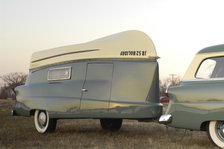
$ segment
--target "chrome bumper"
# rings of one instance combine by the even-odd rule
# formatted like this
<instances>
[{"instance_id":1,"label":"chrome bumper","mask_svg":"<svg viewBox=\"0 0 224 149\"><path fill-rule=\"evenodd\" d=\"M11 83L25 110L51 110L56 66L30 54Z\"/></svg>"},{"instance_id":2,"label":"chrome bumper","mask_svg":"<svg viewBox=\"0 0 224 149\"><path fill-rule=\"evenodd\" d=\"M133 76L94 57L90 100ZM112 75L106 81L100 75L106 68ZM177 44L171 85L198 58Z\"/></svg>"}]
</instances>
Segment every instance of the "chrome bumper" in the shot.
<instances>
[{"instance_id":1,"label":"chrome bumper","mask_svg":"<svg viewBox=\"0 0 224 149\"><path fill-rule=\"evenodd\" d=\"M172 120L172 115L170 114L166 114L161 116L160 115L159 122L161 124L167 124L171 122Z\"/></svg>"}]
</instances>

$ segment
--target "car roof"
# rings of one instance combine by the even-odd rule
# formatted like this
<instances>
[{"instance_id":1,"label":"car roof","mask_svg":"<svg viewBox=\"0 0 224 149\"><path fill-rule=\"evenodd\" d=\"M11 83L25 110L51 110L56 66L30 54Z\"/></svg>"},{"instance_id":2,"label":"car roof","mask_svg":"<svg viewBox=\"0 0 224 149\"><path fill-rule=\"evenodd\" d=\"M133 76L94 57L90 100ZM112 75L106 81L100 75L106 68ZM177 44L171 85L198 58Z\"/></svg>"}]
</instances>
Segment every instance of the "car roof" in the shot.
<instances>
[{"instance_id":1,"label":"car roof","mask_svg":"<svg viewBox=\"0 0 224 149\"><path fill-rule=\"evenodd\" d=\"M205 59L213 57L219 57L224 56L224 44L220 44L222 45L217 45L208 47L201 50L197 53L189 66L183 78L184 81L189 80L194 80L196 79L195 75L198 69L198 68Z\"/></svg>"},{"instance_id":2,"label":"car roof","mask_svg":"<svg viewBox=\"0 0 224 149\"><path fill-rule=\"evenodd\" d=\"M224 44L220 44L222 45L217 45L208 47L201 50L196 54L207 53L220 52L224 52Z\"/></svg>"}]
</instances>

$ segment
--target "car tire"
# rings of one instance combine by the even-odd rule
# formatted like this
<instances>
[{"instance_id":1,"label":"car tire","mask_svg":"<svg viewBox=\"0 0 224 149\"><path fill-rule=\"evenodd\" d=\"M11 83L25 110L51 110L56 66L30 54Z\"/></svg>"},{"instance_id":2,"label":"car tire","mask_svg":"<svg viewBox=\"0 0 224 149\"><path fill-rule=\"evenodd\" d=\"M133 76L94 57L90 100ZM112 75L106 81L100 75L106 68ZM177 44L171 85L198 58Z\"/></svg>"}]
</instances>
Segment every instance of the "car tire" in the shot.
<instances>
[{"instance_id":1,"label":"car tire","mask_svg":"<svg viewBox=\"0 0 224 149\"><path fill-rule=\"evenodd\" d=\"M120 119L100 119L100 122L102 129L107 130L113 131L117 131L121 128L122 124L122 121L124 120Z\"/></svg>"},{"instance_id":2,"label":"car tire","mask_svg":"<svg viewBox=\"0 0 224 149\"><path fill-rule=\"evenodd\" d=\"M36 110L34 115L34 119L35 127L38 132L44 134L42 133L50 132L54 132L56 128L56 126L57 120L55 119L50 119L49 116L48 112L43 110Z\"/></svg>"},{"instance_id":3,"label":"car tire","mask_svg":"<svg viewBox=\"0 0 224 149\"><path fill-rule=\"evenodd\" d=\"M210 121L207 128L207 132L210 140L216 145L221 148L224 148L224 121Z\"/></svg>"}]
</instances>

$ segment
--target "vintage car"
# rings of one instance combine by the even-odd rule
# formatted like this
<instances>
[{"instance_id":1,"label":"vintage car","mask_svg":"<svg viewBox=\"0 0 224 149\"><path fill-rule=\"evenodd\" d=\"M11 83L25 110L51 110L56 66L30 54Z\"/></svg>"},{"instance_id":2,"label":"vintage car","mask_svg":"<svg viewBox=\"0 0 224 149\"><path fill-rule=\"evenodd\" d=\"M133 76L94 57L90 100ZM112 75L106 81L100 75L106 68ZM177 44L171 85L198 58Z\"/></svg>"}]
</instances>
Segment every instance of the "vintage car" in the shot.
<instances>
[{"instance_id":1,"label":"vintage car","mask_svg":"<svg viewBox=\"0 0 224 149\"><path fill-rule=\"evenodd\" d=\"M208 47L198 52L193 60L186 73L180 86L174 87L168 89L168 95L171 100L169 103L168 108L165 115L162 115L159 120L160 123L163 123L173 127L182 128L193 130L207 131L209 138L218 146L222 148L224 147L224 97L223 93L224 85L224 45L218 45L216 46Z\"/></svg>"},{"instance_id":2,"label":"vintage car","mask_svg":"<svg viewBox=\"0 0 224 149\"><path fill-rule=\"evenodd\" d=\"M51 132L55 130L58 119L100 119L102 129L119 130L122 124L122 119L147 120L155 119L160 117L162 113L162 105L159 100L159 76L156 50L152 41L145 33L136 30L123 32L82 44L72 45L37 52L32 55L29 75L25 85L16 88L17 94L17 100L12 115L34 116L35 127L39 133Z\"/></svg>"}]
</instances>

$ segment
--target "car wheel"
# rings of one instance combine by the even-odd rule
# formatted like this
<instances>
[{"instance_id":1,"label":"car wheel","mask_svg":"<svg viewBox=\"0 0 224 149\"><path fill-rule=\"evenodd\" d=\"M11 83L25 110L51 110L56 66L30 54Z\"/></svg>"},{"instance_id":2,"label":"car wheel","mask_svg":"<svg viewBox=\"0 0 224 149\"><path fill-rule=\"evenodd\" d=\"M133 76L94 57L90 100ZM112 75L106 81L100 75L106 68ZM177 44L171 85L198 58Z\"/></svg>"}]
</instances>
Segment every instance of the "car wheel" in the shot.
<instances>
[{"instance_id":1,"label":"car wheel","mask_svg":"<svg viewBox=\"0 0 224 149\"><path fill-rule=\"evenodd\" d=\"M212 140L212 142L216 145L221 148L224 148L224 121L210 121L208 126L207 128L207 132L210 140Z\"/></svg>"},{"instance_id":2,"label":"car wheel","mask_svg":"<svg viewBox=\"0 0 224 149\"><path fill-rule=\"evenodd\" d=\"M43 110L36 110L34 116L34 121L36 130L40 133L52 132L56 129L56 125L57 121L56 119L50 119L49 116L48 112Z\"/></svg>"},{"instance_id":3,"label":"car wheel","mask_svg":"<svg viewBox=\"0 0 224 149\"><path fill-rule=\"evenodd\" d=\"M124 120L120 119L100 119L100 123L102 128L106 130L117 131L121 128L122 124L122 121Z\"/></svg>"}]
</instances>

